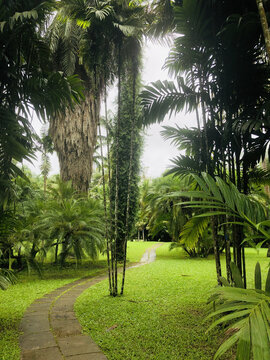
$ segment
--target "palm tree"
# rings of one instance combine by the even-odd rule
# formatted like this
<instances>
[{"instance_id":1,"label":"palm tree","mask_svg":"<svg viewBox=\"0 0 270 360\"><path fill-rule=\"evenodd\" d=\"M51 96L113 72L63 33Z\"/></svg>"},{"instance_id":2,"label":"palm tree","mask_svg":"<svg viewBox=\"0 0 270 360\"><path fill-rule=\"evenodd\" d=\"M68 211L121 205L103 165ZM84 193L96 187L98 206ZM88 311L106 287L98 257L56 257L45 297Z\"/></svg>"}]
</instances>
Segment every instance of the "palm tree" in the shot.
<instances>
[{"instance_id":1,"label":"palm tree","mask_svg":"<svg viewBox=\"0 0 270 360\"><path fill-rule=\"evenodd\" d=\"M60 263L63 267L67 256L72 252L75 256L77 264L85 256L84 252L93 259L97 257L98 253L103 250L104 246L103 235L103 228L102 211L97 201L89 199L76 199L72 197L71 199L66 198L62 199L61 202L55 200L48 203L48 207L41 217L38 226L40 229L48 231L49 235L54 242L48 244L49 247L61 245Z\"/></svg>"},{"instance_id":2,"label":"palm tree","mask_svg":"<svg viewBox=\"0 0 270 360\"><path fill-rule=\"evenodd\" d=\"M76 77L65 78L61 73L52 71L51 55L49 50L41 36L43 25L54 9L55 2L51 0L34 2L29 0L24 2L14 1L0 5L0 39L1 49L0 104L1 121L0 136L0 157L1 207L8 201L11 195L12 185L11 179L18 175L23 176L22 171L14 164L30 157L33 145L32 136L32 130L29 120L29 115L34 110L42 119L50 116L60 109L72 105L73 101L78 101L81 95L81 84Z\"/></svg>"},{"instance_id":3,"label":"palm tree","mask_svg":"<svg viewBox=\"0 0 270 360\"><path fill-rule=\"evenodd\" d=\"M99 117L101 96L106 86L110 85L121 69L126 60L127 52L125 40L133 34L136 29L134 25L134 14L139 17L135 4L129 5L128 1L98 1L86 0L79 3L67 0L63 0L60 5L61 7L50 28L48 38L54 53L56 69L64 70L64 74L79 74L85 85L85 101L72 112L66 112L51 120L50 133L53 138L55 147L59 157L61 177L65 181L72 180L73 184L78 190L87 191L92 172L93 155L97 139L97 128L99 121Z\"/></svg>"}]
</instances>

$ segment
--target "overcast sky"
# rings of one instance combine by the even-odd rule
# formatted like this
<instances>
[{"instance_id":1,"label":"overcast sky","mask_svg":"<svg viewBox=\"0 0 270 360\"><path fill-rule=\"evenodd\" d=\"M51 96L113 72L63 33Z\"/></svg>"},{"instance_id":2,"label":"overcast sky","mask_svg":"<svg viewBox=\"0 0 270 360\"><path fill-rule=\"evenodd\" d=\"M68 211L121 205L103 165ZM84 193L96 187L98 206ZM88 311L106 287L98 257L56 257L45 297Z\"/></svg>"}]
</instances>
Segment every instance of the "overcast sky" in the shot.
<instances>
[{"instance_id":1,"label":"overcast sky","mask_svg":"<svg viewBox=\"0 0 270 360\"><path fill-rule=\"evenodd\" d=\"M180 127L185 126L190 127L195 125L194 115L190 114L180 113L175 117L170 119L166 119L163 123L150 126L146 131L144 143L144 149L141 161L142 171L145 176L153 178L161 175L170 164L170 160L178 154L178 153L174 146L170 145L169 141L164 141L160 134L163 125L169 125L173 126L176 122ZM142 80L144 84L148 84L152 81L169 79L166 71L162 69L169 50L167 46L148 42L144 48L144 66L142 76ZM53 154L51 158L52 169L50 174L54 174L59 173L59 166L56 154ZM27 164L34 173L39 174L40 172L40 154L37 155L37 160L33 162L33 165ZM38 134L40 131L41 125L35 118L33 121L33 126ZM113 103L115 96L114 91L111 91L111 97L108 102L113 111Z\"/></svg>"}]
</instances>

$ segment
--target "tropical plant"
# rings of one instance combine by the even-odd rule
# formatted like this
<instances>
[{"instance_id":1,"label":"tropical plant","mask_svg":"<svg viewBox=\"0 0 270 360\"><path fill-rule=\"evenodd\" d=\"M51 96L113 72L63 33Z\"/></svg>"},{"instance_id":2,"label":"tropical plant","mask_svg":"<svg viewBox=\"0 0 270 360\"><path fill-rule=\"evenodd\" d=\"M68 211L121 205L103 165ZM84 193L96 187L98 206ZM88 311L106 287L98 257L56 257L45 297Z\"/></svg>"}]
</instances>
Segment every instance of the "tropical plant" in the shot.
<instances>
[{"instance_id":1,"label":"tropical plant","mask_svg":"<svg viewBox=\"0 0 270 360\"><path fill-rule=\"evenodd\" d=\"M74 113L68 111L51 120L50 131L59 159L61 176L64 181L72 180L73 184L78 190L87 191L92 173L93 155L97 139L97 127L99 123L101 96L104 90L106 98L107 88L118 75L120 67L124 67L126 60L133 52L129 44L138 31L137 21L143 19L143 8L138 1L98 1L86 0L79 2L63 0L59 3L60 9L49 30L48 37L55 56L55 64L57 69L61 69L66 74L78 74L83 79L85 86L85 101L82 105L77 107Z\"/></svg>"},{"instance_id":2,"label":"tropical plant","mask_svg":"<svg viewBox=\"0 0 270 360\"><path fill-rule=\"evenodd\" d=\"M189 210L179 206L175 206L182 199L175 197L176 198L168 197L170 193L178 191L180 189L185 190L189 189L190 183L188 178L184 179L180 179L175 176L170 175L154 179L150 182L147 180L143 183L142 188L140 204L139 215L142 216L143 227L147 232L148 236L153 240L170 241L176 242L178 241L181 230L191 214Z\"/></svg>"},{"instance_id":3,"label":"tropical plant","mask_svg":"<svg viewBox=\"0 0 270 360\"><path fill-rule=\"evenodd\" d=\"M185 129L166 129L168 137L181 143L183 148L187 144L186 153L173 160L173 172L179 174L206 171L211 175L217 175L224 179L228 179L237 186L238 190L246 194L250 191L248 172L264 158L268 150L268 115L268 92L267 87L269 67L266 60L261 28L255 1L234 1L220 2L192 0L186 0L175 3L174 10L175 38L173 46L165 65L176 81L158 81L148 86L142 94L146 123L161 122L166 114L172 114L180 110L195 111L198 128L189 131ZM230 236L236 253L238 269L245 268L244 250L242 244L244 235L241 227L234 225ZM218 224L224 220L212 217L211 222L214 249L220 248L218 236ZM220 277L221 271L219 252L215 251L216 266ZM230 248L226 247L228 257ZM246 76L253 73L252 77Z\"/></svg>"},{"instance_id":4,"label":"tropical plant","mask_svg":"<svg viewBox=\"0 0 270 360\"><path fill-rule=\"evenodd\" d=\"M102 211L99 201L85 198L76 198L73 196L70 198L64 198L57 200L48 201L46 209L41 216L37 228L43 231L47 231L50 240L47 244L48 249L55 246L57 250L61 248L60 259L60 265L64 266L67 255L74 254L77 264L87 254L94 260L100 251L104 249ZM57 262L57 251L55 258Z\"/></svg>"},{"instance_id":5,"label":"tropical plant","mask_svg":"<svg viewBox=\"0 0 270 360\"><path fill-rule=\"evenodd\" d=\"M262 290L261 275L261 269L259 263L256 264L255 271L255 289L244 289L244 283L242 282L241 275L237 267L232 262L232 276L236 287L230 287L226 280L222 279L223 285L226 286L216 288L208 301L214 304L214 310L207 318L218 318L209 327L208 331L221 324L226 326L227 339L221 344L213 359L218 359L230 348L237 343L237 349L236 360L248 360L252 359L257 360L267 360L270 356L270 269L269 269L264 290Z\"/></svg>"},{"instance_id":6,"label":"tropical plant","mask_svg":"<svg viewBox=\"0 0 270 360\"><path fill-rule=\"evenodd\" d=\"M269 240L269 222L267 218L266 210L264 206L253 198L239 192L234 184L224 182L220 177L212 178L208 173L203 173L201 177L194 174L192 176L196 181L200 189L188 192L176 192L168 196L176 197L183 196L192 199L184 203L182 201L179 205L191 208L198 213L190 219L184 227L180 236L188 242L195 244L203 233L205 229L205 224L213 217L222 216L225 223L239 226L242 228L247 228L247 233L246 240L260 241L260 239L265 242ZM245 272L245 266L241 267L239 263L239 258L234 248L233 253L234 257L234 261L237 265L242 276L246 285ZM226 249L230 246L230 238L224 234L224 239L226 243ZM226 255L227 268L230 263L230 251ZM218 282L220 281L221 273L217 271ZM236 247L236 243L232 243L233 247ZM228 279L229 281L229 271L227 271Z\"/></svg>"},{"instance_id":7,"label":"tropical plant","mask_svg":"<svg viewBox=\"0 0 270 360\"><path fill-rule=\"evenodd\" d=\"M17 279L15 275L12 270L2 269L0 267L0 289L5 290L11 285L16 283Z\"/></svg>"},{"instance_id":8,"label":"tropical plant","mask_svg":"<svg viewBox=\"0 0 270 360\"><path fill-rule=\"evenodd\" d=\"M52 71L51 53L41 36L46 21L54 9L55 1L51 0L45 1L29 1L14 1L7 3L0 2L0 43L1 47L0 56L1 61L0 92L0 112L1 116L0 133L0 174L1 190L0 197L1 207L6 206L13 192L13 183L12 179L18 175L24 176L18 165L22 160L31 158L31 151L33 147L32 130L29 118L33 110L43 119L55 114L59 110L71 105L82 97L81 88L81 83L76 76L66 77L61 73Z\"/></svg>"}]
</instances>

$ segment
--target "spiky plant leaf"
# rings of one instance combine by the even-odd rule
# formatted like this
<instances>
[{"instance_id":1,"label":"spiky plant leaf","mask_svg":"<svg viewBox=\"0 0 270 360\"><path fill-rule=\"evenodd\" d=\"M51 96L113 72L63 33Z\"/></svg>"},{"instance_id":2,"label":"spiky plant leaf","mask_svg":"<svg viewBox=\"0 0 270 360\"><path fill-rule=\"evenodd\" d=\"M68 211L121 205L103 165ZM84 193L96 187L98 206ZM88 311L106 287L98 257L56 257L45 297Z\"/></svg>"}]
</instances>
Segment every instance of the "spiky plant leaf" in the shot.
<instances>
[{"instance_id":1,"label":"spiky plant leaf","mask_svg":"<svg viewBox=\"0 0 270 360\"><path fill-rule=\"evenodd\" d=\"M237 266L234 262L231 262L230 266L232 274L232 277L236 287L240 288L244 288L244 284L242 280L242 277L239 270Z\"/></svg>"},{"instance_id":2,"label":"spiky plant leaf","mask_svg":"<svg viewBox=\"0 0 270 360\"><path fill-rule=\"evenodd\" d=\"M261 276L261 268L259 262L257 262L255 268L255 289L260 290L262 289Z\"/></svg>"}]
</instances>

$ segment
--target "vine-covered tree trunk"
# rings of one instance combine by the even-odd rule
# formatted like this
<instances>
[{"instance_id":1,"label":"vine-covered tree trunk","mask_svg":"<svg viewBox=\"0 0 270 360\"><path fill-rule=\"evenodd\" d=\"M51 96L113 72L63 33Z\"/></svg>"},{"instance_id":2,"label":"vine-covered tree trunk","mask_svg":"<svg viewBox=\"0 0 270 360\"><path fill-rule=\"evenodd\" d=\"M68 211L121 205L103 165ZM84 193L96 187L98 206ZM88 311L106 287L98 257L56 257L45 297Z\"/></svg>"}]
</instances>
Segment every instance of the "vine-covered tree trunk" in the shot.
<instances>
[{"instance_id":1,"label":"vine-covered tree trunk","mask_svg":"<svg viewBox=\"0 0 270 360\"><path fill-rule=\"evenodd\" d=\"M98 106L95 106L94 101L94 96L91 90L87 90L85 93L85 101L80 104L75 106L73 110L67 109L65 113L59 115L51 120L50 125L50 134L53 140L55 149L58 155L60 167L60 175L62 180L65 181L71 180L75 189L82 192L87 192L91 178L92 172L93 156L97 138L97 128L98 116L100 105L100 100L96 101Z\"/></svg>"}]
</instances>

